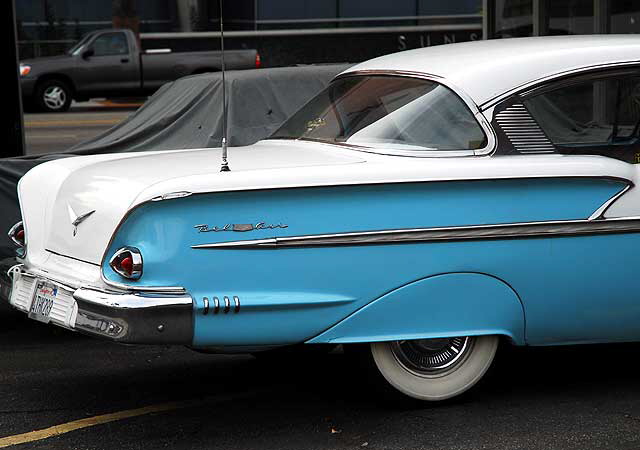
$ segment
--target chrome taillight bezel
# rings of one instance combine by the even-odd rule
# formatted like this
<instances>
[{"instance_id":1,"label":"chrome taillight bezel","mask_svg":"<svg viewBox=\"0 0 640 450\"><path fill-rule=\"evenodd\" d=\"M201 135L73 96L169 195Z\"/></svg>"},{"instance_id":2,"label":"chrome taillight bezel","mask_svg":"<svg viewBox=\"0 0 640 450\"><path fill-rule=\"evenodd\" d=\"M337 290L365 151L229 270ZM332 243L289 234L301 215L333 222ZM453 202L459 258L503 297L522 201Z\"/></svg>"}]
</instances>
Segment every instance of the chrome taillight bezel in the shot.
<instances>
[{"instance_id":1,"label":"chrome taillight bezel","mask_svg":"<svg viewBox=\"0 0 640 450\"><path fill-rule=\"evenodd\" d=\"M140 279L143 273L143 260L141 252L135 247L126 246L116 251L109 261L109 266L119 275L124 278L131 280L136 280ZM121 261L128 256L130 256L132 260L132 270L130 274L121 269L120 264Z\"/></svg>"},{"instance_id":2,"label":"chrome taillight bezel","mask_svg":"<svg viewBox=\"0 0 640 450\"><path fill-rule=\"evenodd\" d=\"M17 246L21 248L26 248L26 231L24 230L24 226L23 221L19 221L10 228L8 232L8 236L12 241ZM17 235L20 230L22 230L24 234L24 240L20 241L17 237Z\"/></svg>"}]
</instances>

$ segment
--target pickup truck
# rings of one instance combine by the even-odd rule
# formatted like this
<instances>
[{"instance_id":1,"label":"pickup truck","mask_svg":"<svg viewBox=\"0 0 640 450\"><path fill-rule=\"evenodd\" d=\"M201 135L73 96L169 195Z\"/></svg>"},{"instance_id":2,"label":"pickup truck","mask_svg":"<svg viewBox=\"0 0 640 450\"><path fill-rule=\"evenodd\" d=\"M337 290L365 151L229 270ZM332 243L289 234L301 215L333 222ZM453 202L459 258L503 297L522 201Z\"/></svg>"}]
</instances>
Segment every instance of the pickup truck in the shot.
<instances>
[{"instance_id":1,"label":"pickup truck","mask_svg":"<svg viewBox=\"0 0 640 450\"><path fill-rule=\"evenodd\" d=\"M187 75L217 71L221 69L221 51L175 52L166 48L141 50L137 37L132 31L124 29L93 31L86 35L64 55L20 61L21 89L26 108L49 112L60 112L68 110L72 100L83 101L100 97L128 97L149 95L165 83ZM261 66L260 56L256 50L225 50L226 69L240 69L257 68Z\"/></svg>"}]
</instances>

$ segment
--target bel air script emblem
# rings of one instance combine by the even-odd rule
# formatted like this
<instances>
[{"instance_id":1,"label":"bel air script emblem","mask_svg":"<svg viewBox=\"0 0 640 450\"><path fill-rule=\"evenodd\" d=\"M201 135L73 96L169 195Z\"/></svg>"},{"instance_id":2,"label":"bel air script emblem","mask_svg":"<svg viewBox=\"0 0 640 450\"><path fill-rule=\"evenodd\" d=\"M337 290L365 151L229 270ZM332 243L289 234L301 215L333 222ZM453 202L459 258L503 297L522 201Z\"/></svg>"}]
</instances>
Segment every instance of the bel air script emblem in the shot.
<instances>
[{"instance_id":1,"label":"bel air script emblem","mask_svg":"<svg viewBox=\"0 0 640 450\"><path fill-rule=\"evenodd\" d=\"M68 203L68 211L70 220L73 227L73 236L75 237L77 233L77 227L96 211L92 210L86 213L78 215Z\"/></svg>"},{"instance_id":2,"label":"bel air script emblem","mask_svg":"<svg viewBox=\"0 0 640 450\"><path fill-rule=\"evenodd\" d=\"M256 230L262 230L284 228L288 228L288 225L284 224L267 224L263 222L259 222L255 224L227 224L221 227L215 226L211 227L206 224L195 225L194 227L200 232L244 232Z\"/></svg>"}]
</instances>

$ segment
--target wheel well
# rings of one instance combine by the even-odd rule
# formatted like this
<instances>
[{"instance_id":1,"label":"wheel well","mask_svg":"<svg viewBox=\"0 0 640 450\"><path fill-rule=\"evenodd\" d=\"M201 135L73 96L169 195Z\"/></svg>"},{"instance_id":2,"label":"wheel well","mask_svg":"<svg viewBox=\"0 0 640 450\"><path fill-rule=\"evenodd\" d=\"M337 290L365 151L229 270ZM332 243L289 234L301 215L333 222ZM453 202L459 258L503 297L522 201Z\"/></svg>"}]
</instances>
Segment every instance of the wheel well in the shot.
<instances>
[{"instance_id":1,"label":"wheel well","mask_svg":"<svg viewBox=\"0 0 640 450\"><path fill-rule=\"evenodd\" d=\"M325 331L306 342L313 343L333 343L338 344L463 336L496 335L506 336L518 345L525 345L525 313L523 305L515 290L501 279L483 273L469 272L456 272L429 276L392 290L365 305Z\"/></svg>"},{"instance_id":2,"label":"wheel well","mask_svg":"<svg viewBox=\"0 0 640 450\"><path fill-rule=\"evenodd\" d=\"M75 97L75 93L76 91L75 86L72 80L69 76L62 74L44 74L37 79L36 85L36 89L43 83L50 80L58 80L63 82L69 86L71 90L72 98Z\"/></svg>"}]
</instances>

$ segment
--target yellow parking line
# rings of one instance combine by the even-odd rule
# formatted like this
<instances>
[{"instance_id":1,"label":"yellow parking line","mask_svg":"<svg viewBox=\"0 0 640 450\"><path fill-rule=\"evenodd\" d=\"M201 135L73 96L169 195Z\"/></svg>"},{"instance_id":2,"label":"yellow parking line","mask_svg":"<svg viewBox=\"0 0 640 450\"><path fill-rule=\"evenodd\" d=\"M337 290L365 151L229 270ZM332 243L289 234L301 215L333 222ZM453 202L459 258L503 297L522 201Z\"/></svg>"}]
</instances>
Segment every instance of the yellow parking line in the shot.
<instances>
[{"instance_id":1,"label":"yellow parking line","mask_svg":"<svg viewBox=\"0 0 640 450\"><path fill-rule=\"evenodd\" d=\"M243 398L258 394L260 391L249 393L212 397L196 400L177 402L172 402L123 411L91 417L53 426L48 428L11 436L0 438L0 448L4 448L12 446L46 439L68 433L77 430L94 426L150 414L170 411L197 406L210 402L213 400L222 401L234 399L234 400Z\"/></svg>"},{"instance_id":2,"label":"yellow parking line","mask_svg":"<svg viewBox=\"0 0 640 450\"><path fill-rule=\"evenodd\" d=\"M94 119L96 120L72 121L26 121L25 124L26 127L44 127L67 126L95 125L114 125L120 123L123 119Z\"/></svg>"},{"instance_id":3,"label":"yellow parking line","mask_svg":"<svg viewBox=\"0 0 640 450\"><path fill-rule=\"evenodd\" d=\"M148 414L184 408L195 402L176 402L162 404L97 416L74 421L40 430L2 438L0 438L0 448L37 441L60 435L84 428Z\"/></svg>"}]
</instances>

